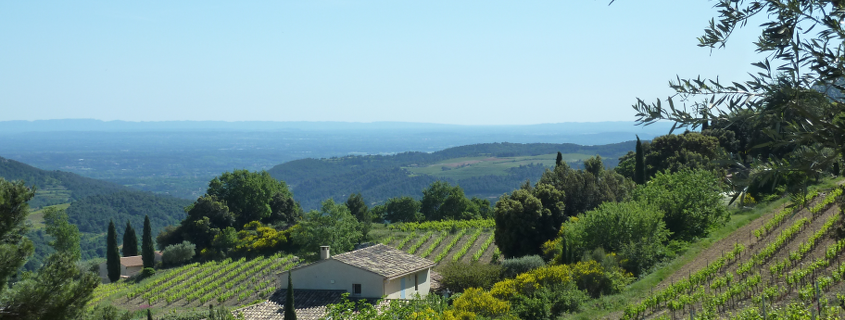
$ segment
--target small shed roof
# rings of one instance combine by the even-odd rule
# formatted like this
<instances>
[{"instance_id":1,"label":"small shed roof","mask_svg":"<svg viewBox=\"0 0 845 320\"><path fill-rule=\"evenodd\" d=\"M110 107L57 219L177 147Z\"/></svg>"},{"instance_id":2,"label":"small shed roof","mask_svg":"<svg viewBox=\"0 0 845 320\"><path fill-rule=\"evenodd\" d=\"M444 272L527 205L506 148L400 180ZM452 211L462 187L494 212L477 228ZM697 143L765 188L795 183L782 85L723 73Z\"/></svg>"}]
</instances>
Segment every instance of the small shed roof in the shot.
<instances>
[{"instance_id":1,"label":"small shed roof","mask_svg":"<svg viewBox=\"0 0 845 320\"><path fill-rule=\"evenodd\" d=\"M142 256L139 255L137 256L120 257L120 264L126 267L132 267L143 266L143 263Z\"/></svg>"},{"instance_id":2,"label":"small shed roof","mask_svg":"<svg viewBox=\"0 0 845 320\"><path fill-rule=\"evenodd\" d=\"M427 259L406 253L383 244L377 244L372 246L349 252L332 256L331 259L375 273L390 279L395 278L424 269L432 267L436 264Z\"/></svg>"}]
</instances>

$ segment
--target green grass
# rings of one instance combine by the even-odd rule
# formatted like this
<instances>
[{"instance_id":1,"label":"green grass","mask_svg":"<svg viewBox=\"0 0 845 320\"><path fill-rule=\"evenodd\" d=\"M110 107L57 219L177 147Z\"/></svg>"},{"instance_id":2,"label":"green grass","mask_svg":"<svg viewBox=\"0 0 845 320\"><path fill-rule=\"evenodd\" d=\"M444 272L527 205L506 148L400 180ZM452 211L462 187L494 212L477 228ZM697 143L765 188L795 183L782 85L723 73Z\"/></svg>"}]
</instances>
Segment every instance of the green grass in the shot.
<instances>
[{"instance_id":1,"label":"green grass","mask_svg":"<svg viewBox=\"0 0 845 320\"><path fill-rule=\"evenodd\" d=\"M764 215L773 213L775 209L786 203L788 199L784 198L758 207L751 210L735 212L731 217L730 221L723 226L712 231L708 236L690 245L684 253L656 271L633 283L624 291L618 294L606 296L587 302L582 312L562 316L561 319L599 319L605 317L609 314L618 311L622 311L627 304L638 301L648 295L651 289L692 261L702 252L720 240L726 237L747 224Z\"/></svg>"},{"instance_id":2,"label":"green grass","mask_svg":"<svg viewBox=\"0 0 845 320\"><path fill-rule=\"evenodd\" d=\"M45 207L39 210L31 212L27 218L32 224L34 229L40 229L44 227L44 220L43 218L44 210L48 208L57 208L61 210L67 209L70 205L70 203L61 204Z\"/></svg>"},{"instance_id":3,"label":"green grass","mask_svg":"<svg viewBox=\"0 0 845 320\"><path fill-rule=\"evenodd\" d=\"M404 167L414 174L419 175L431 175L440 178L462 179L464 178L488 175L507 175L507 169L520 166L520 165L541 164L547 167L554 167L557 154L545 154L534 156L502 157L470 157L449 159L426 166L420 167ZM563 157L566 162L575 162L579 160L585 160L592 155L580 154L563 154Z\"/></svg>"}]
</instances>

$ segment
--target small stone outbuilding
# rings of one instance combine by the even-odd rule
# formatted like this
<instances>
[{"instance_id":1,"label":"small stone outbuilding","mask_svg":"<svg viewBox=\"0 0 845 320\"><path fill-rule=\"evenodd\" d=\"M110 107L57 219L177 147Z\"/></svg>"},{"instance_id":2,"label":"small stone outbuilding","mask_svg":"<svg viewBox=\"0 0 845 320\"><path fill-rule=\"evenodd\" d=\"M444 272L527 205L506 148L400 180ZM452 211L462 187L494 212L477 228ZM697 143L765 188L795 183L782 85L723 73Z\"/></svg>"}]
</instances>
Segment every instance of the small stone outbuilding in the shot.
<instances>
[{"instance_id":1,"label":"small stone outbuilding","mask_svg":"<svg viewBox=\"0 0 845 320\"><path fill-rule=\"evenodd\" d=\"M143 270L143 260L141 255L134 256L122 257L120 259L120 272L121 278L127 278L135 275L139 273ZM99 273L102 283L106 284L110 282L108 276L107 262L104 262L99 265ZM161 262L162 253L157 251L155 254L155 262Z\"/></svg>"}]
</instances>

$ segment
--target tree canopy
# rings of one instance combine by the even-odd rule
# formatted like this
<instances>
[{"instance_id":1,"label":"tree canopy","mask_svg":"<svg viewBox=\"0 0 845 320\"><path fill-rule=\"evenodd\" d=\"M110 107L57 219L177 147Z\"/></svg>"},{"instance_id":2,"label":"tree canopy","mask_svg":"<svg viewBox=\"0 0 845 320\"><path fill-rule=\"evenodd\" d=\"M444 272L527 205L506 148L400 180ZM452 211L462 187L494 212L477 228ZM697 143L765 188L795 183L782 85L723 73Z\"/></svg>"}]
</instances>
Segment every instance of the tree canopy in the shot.
<instances>
[{"instance_id":1,"label":"tree canopy","mask_svg":"<svg viewBox=\"0 0 845 320\"><path fill-rule=\"evenodd\" d=\"M343 204L336 204L333 200L329 199L324 202L320 211L313 210L305 214L304 218L300 223L298 228L294 232L293 237L304 256L311 256L317 254L320 246L330 246L332 251L336 253L341 253L351 251L362 236L357 219L352 215L347 207Z\"/></svg>"},{"instance_id":2,"label":"tree canopy","mask_svg":"<svg viewBox=\"0 0 845 320\"><path fill-rule=\"evenodd\" d=\"M48 232L56 240L51 244L55 245L56 252L50 255L36 273L23 273L13 284L9 285L10 278L19 270L33 250L31 242L25 236L27 229L25 221L29 213L27 203L35 194L35 190L25 186L23 181L10 182L0 178L0 307L0 319L32 320L43 319L74 319L82 315L94 289L99 283L98 276L78 268L79 245L78 230L68 223L66 216L57 211L52 212L49 219Z\"/></svg>"},{"instance_id":3,"label":"tree canopy","mask_svg":"<svg viewBox=\"0 0 845 320\"><path fill-rule=\"evenodd\" d=\"M764 60L753 64L760 72L749 74L750 80L722 82L718 79L678 79L669 83L675 94L664 100L660 99L652 103L639 99L633 106L639 124L648 125L660 120L674 121L673 129L686 127L710 129L714 123L719 128L745 131L749 128L762 129L763 137L756 133L735 135L739 139L731 183L745 191L751 182L772 179L789 172L800 172L807 176L817 175L833 167L845 154L845 105L843 100L845 67L845 27L841 23L845 17L845 4L838 1L746 1L718 0L715 5L719 13L699 39L699 46L712 49L724 47L735 30L744 26L753 18L765 19L760 28L760 38L754 43L757 51L765 55ZM804 153L801 157L786 159L777 153L791 154L796 152ZM776 124L763 127L755 124L761 118L763 123ZM758 148L768 148L762 152L751 151Z\"/></svg>"},{"instance_id":4,"label":"tree canopy","mask_svg":"<svg viewBox=\"0 0 845 320\"><path fill-rule=\"evenodd\" d=\"M232 172L226 172L210 181L208 189L206 194L225 203L234 216L236 225L241 226L251 221L274 222L271 220L282 220L286 215L290 215L296 210L296 206L285 206L280 203L276 204L276 208L280 210L287 210L287 212L274 212L271 203L274 199L283 203L287 200L292 198L292 194L284 182L274 179L267 171L251 172L247 170L236 170Z\"/></svg>"},{"instance_id":5,"label":"tree canopy","mask_svg":"<svg viewBox=\"0 0 845 320\"><path fill-rule=\"evenodd\" d=\"M161 232L157 238L160 248L180 243L187 240L194 244L198 254L207 258L225 256L239 244L238 239L238 232L242 230L256 230L256 222L263 228L275 229L288 227L298 222L302 214L299 206L294 200L285 183L274 179L266 171L254 172L243 170L236 170L232 173L226 172L210 181L207 194L200 197L192 204L186 208L187 217L176 227L167 228ZM255 250L246 250L242 252L252 252ZM257 251L266 251L265 248Z\"/></svg>"}]
</instances>

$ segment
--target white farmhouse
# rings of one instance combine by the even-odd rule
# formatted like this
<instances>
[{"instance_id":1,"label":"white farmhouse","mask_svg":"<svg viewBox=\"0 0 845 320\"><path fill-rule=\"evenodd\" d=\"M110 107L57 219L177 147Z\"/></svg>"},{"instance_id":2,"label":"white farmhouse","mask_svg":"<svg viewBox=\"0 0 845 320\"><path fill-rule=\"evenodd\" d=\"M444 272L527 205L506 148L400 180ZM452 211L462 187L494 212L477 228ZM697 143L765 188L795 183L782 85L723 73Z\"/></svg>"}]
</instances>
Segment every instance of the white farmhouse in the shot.
<instances>
[{"instance_id":1,"label":"white farmhouse","mask_svg":"<svg viewBox=\"0 0 845 320\"><path fill-rule=\"evenodd\" d=\"M330 248L326 246L321 247L320 260L316 262L298 267L290 270L294 289L319 290L344 290L350 293L350 297L371 298L402 299L409 299L418 294L423 297L429 293L431 281L431 268L436 264L427 259L412 255L382 244L377 245L333 256L330 255ZM281 274L282 285L287 283L287 271Z\"/></svg>"},{"instance_id":2,"label":"white farmhouse","mask_svg":"<svg viewBox=\"0 0 845 320\"><path fill-rule=\"evenodd\" d=\"M337 255L331 257L329 246L321 247L320 261L300 266L280 274L279 288L266 302L236 310L232 313L242 315L247 319L283 319L288 273L290 271L294 292L295 306L298 318L302 320L318 319L325 314L327 304L341 302L341 294L348 292L351 299L362 299L373 300L381 298L390 299L413 299L418 293L422 298L428 294L432 284L432 267L436 264L429 260L415 256L382 244L376 245Z\"/></svg>"}]
</instances>

